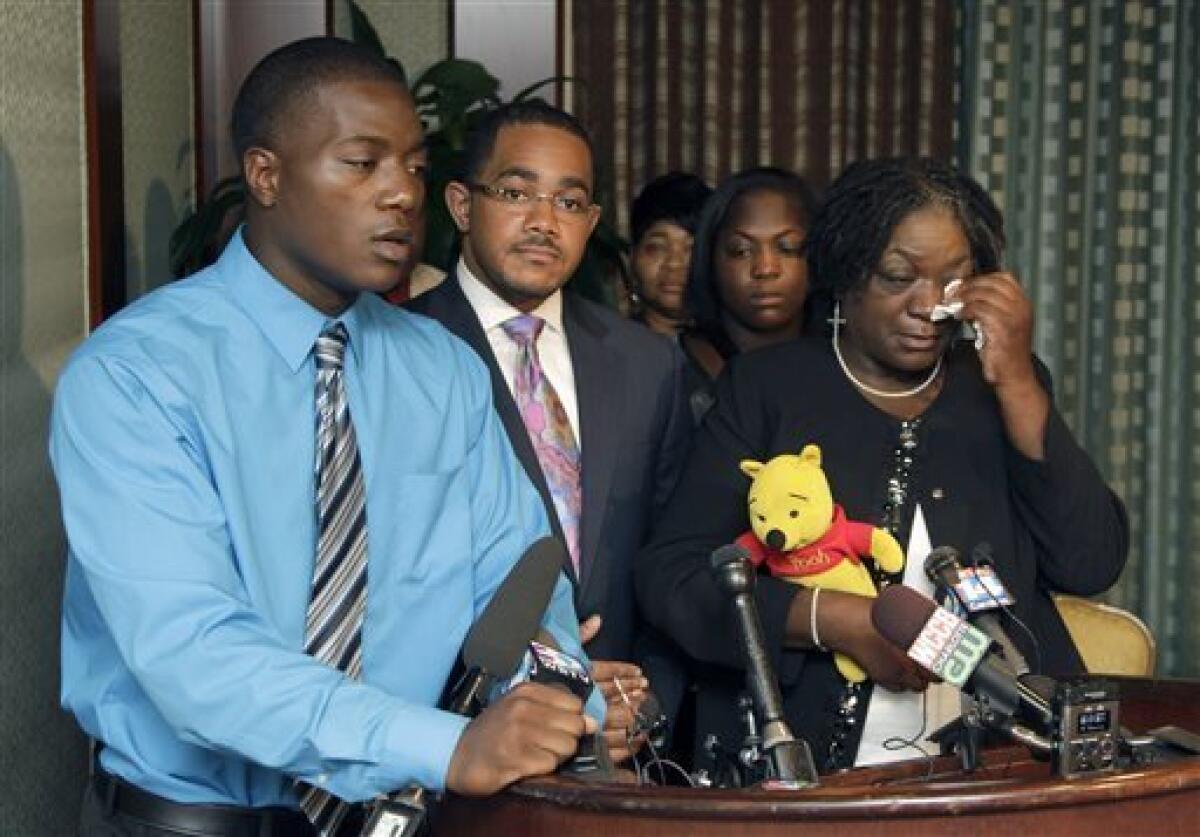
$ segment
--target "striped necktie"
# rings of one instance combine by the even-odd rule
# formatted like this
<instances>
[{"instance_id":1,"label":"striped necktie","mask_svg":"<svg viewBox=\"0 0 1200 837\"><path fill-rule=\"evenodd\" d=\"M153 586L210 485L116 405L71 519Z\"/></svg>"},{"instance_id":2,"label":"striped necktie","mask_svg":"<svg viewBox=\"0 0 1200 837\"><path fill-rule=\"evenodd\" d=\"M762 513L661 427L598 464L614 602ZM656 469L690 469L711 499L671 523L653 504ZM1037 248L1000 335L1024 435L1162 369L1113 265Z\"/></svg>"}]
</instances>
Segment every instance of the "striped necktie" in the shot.
<instances>
[{"instance_id":1,"label":"striped necktie","mask_svg":"<svg viewBox=\"0 0 1200 837\"><path fill-rule=\"evenodd\" d=\"M348 336L344 324L337 322L329 324L317 339L314 350L316 365L316 436L315 493L318 536L310 602L307 611L305 651L310 655L356 679L361 675L361 631L366 600L367 558L366 502L359 451L344 388L343 363ZM350 806L323 790L297 781L302 809L323 836L335 834Z\"/></svg>"},{"instance_id":2,"label":"striped necktie","mask_svg":"<svg viewBox=\"0 0 1200 837\"><path fill-rule=\"evenodd\" d=\"M533 315L523 314L506 321L500 325L520 350L514 378L514 396L547 482L577 578L581 578L580 525L582 502L580 471L580 452L565 409L540 364L536 343L545 321Z\"/></svg>"}]
</instances>

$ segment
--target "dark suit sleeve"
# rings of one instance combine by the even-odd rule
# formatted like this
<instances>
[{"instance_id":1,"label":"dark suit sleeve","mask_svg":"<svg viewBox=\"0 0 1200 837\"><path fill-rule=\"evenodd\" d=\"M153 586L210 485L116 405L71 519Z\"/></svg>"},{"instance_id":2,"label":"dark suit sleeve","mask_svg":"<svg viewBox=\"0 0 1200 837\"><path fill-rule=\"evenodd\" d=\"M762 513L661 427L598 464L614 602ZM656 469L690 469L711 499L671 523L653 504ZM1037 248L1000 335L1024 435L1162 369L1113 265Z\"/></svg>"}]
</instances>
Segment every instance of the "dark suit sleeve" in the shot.
<instances>
[{"instance_id":1,"label":"dark suit sleeve","mask_svg":"<svg viewBox=\"0 0 1200 837\"><path fill-rule=\"evenodd\" d=\"M1051 400L1044 440L1045 459L1040 462L1027 459L1013 447L1009 452L1009 468L1017 512L1028 527L1038 547L1038 572L1044 583L1053 590L1079 595L1094 595L1107 589L1116 581L1124 566L1129 546L1128 520L1123 503L1109 487L1088 455L1077 443ZM1037 368L1042 384L1052 396L1050 373L1039 362Z\"/></svg>"},{"instance_id":2,"label":"dark suit sleeve","mask_svg":"<svg viewBox=\"0 0 1200 837\"><path fill-rule=\"evenodd\" d=\"M738 468L743 458L763 459L770 417L752 369L741 375L736 360L717 385L717 403L699 431L679 483L663 512L649 544L635 566L637 597L647 620L670 637L694 659L736 667L743 666L735 615L728 599L718 588L709 567L709 555L718 547L732 541L748 527L746 504L748 481ZM796 593L795 586L761 575L755 590L769 652L777 666L783 649L787 612Z\"/></svg>"},{"instance_id":3,"label":"dark suit sleeve","mask_svg":"<svg viewBox=\"0 0 1200 837\"><path fill-rule=\"evenodd\" d=\"M663 402L660 409L662 433L658 447L655 465L652 520L660 519L683 471L691 445L693 428L684 381L684 359L677 347L671 346L670 351L670 371L663 394Z\"/></svg>"}]
</instances>

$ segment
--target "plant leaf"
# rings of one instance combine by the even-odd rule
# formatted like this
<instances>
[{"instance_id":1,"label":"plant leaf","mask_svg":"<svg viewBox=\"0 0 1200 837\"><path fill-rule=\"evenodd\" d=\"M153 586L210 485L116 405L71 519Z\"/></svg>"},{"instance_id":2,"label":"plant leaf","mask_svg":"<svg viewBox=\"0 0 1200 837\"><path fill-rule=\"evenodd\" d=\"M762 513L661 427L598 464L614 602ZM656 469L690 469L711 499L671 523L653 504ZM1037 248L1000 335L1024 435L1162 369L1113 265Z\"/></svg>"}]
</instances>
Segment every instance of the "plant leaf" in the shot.
<instances>
[{"instance_id":1,"label":"plant leaf","mask_svg":"<svg viewBox=\"0 0 1200 837\"><path fill-rule=\"evenodd\" d=\"M448 94L471 103L496 96L500 85L499 80L484 68L479 62L465 59L450 58L437 62L426 69L412 85L413 92L419 95L425 86L431 87L444 97Z\"/></svg>"},{"instance_id":2,"label":"plant leaf","mask_svg":"<svg viewBox=\"0 0 1200 837\"><path fill-rule=\"evenodd\" d=\"M528 86L520 91L512 97L511 102L520 102L531 97L537 91L543 87L556 83L575 83L586 86L586 83L581 79L567 75L555 75L536 82Z\"/></svg>"},{"instance_id":3,"label":"plant leaf","mask_svg":"<svg viewBox=\"0 0 1200 837\"><path fill-rule=\"evenodd\" d=\"M380 56L386 57L386 53L379 35L363 11L354 0L350 0L349 7L351 26L351 40L355 43L370 49Z\"/></svg>"},{"instance_id":4,"label":"plant leaf","mask_svg":"<svg viewBox=\"0 0 1200 837\"><path fill-rule=\"evenodd\" d=\"M245 191L240 176L230 176L215 184L209 196L192 211L186 214L170 237L168 249L171 271L178 278L197 270L209 263L224 243L222 233L227 230L231 212L239 212L245 201Z\"/></svg>"}]
</instances>

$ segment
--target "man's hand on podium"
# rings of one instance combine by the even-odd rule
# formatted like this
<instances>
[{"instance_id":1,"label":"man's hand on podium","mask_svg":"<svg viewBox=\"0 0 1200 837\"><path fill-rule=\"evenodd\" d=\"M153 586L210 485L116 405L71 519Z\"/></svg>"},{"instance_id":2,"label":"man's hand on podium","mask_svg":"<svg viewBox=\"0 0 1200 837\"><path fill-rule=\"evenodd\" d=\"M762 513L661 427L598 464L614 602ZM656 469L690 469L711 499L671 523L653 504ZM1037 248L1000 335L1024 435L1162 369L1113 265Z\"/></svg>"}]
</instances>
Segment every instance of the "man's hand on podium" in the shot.
<instances>
[{"instance_id":1,"label":"man's hand on podium","mask_svg":"<svg viewBox=\"0 0 1200 837\"><path fill-rule=\"evenodd\" d=\"M580 736L597 732L598 726L593 718L585 714L583 702L564 689L537 683L522 683L482 711L465 729L452 756L446 779L447 789L464 796L485 796L496 792L522 778L550 774L575 753Z\"/></svg>"}]
</instances>

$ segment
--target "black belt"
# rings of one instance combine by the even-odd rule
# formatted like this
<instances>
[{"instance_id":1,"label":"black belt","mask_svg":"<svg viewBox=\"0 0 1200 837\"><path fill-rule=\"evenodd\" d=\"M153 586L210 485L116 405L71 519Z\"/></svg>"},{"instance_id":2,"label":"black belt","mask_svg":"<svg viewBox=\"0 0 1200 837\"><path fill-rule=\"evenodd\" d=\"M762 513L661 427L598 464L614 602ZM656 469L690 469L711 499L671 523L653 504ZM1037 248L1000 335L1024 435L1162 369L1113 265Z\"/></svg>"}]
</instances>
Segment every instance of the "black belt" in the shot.
<instances>
[{"instance_id":1,"label":"black belt","mask_svg":"<svg viewBox=\"0 0 1200 837\"><path fill-rule=\"evenodd\" d=\"M312 825L301 811L281 807L255 808L215 805L178 803L143 790L98 768L92 778L93 786L107 814L118 813L152 826L194 834L217 835L224 837L290 837L317 834Z\"/></svg>"}]
</instances>

